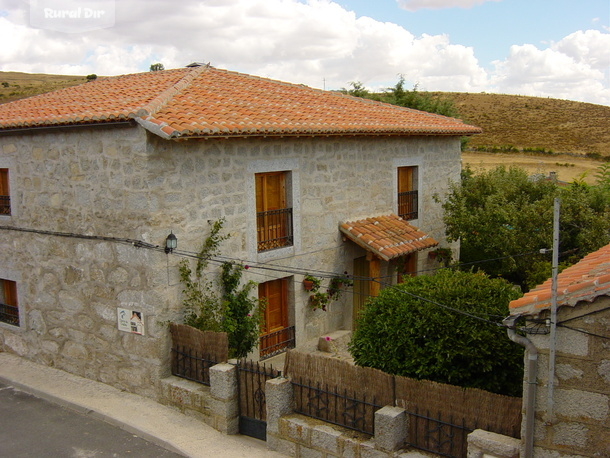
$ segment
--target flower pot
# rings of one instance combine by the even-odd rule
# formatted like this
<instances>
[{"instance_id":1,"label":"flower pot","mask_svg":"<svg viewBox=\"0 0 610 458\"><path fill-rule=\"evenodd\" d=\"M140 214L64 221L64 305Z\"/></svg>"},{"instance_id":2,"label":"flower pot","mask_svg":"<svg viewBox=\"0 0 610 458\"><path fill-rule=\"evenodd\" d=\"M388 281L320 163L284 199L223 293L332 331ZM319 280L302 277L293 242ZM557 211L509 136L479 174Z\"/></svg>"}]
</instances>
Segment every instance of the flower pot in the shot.
<instances>
[{"instance_id":1,"label":"flower pot","mask_svg":"<svg viewBox=\"0 0 610 458\"><path fill-rule=\"evenodd\" d=\"M303 286L306 291L310 291L312 290L314 286L314 282L310 280L303 280Z\"/></svg>"}]
</instances>

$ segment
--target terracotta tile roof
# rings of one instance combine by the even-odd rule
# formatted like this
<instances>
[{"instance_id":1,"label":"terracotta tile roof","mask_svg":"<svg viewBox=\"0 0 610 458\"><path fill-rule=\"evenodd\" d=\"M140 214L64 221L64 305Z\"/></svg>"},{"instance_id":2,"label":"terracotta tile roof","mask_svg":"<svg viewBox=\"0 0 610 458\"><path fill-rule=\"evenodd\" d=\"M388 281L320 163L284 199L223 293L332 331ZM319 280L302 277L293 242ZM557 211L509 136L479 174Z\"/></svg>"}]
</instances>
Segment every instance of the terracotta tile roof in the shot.
<instances>
[{"instance_id":1,"label":"terracotta tile roof","mask_svg":"<svg viewBox=\"0 0 610 458\"><path fill-rule=\"evenodd\" d=\"M574 306L581 301L591 302L601 295L610 295L610 244L599 250L589 254L576 264L565 269L558 275L557 294L557 306ZM509 305L511 315L520 314L535 315L551 307L551 278L547 281L528 292L522 298L512 301Z\"/></svg>"},{"instance_id":2,"label":"terracotta tile roof","mask_svg":"<svg viewBox=\"0 0 610 458\"><path fill-rule=\"evenodd\" d=\"M438 242L428 235L406 221L394 214L372 217L351 222L340 223L340 231L357 244L386 261L418 251L437 246Z\"/></svg>"},{"instance_id":3,"label":"terracotta tile roof","mask_svg":"<svg viewBox=\"0 0 610 458\"><path fill-rule=\"evenodd\" d=\"M83 124L132 119L154 133L165 138L246 136L325 135L467 135L482 132L479 128L471 126L455 119L340 94L204 66L144 73L105 78L53 92L0 105L0 131L21 128Z\"/></svg>"}]
</instances>

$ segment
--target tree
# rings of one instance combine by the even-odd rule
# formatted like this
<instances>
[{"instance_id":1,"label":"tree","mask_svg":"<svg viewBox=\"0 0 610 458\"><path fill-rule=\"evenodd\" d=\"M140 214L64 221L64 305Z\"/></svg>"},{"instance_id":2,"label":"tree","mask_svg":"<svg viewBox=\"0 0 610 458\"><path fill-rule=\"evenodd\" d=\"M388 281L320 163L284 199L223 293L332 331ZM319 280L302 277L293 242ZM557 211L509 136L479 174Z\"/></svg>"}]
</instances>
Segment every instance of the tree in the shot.
<instances>
[{"instance_id":1,"label":"tree","mask_svg":"<svg viewBox=\"0 0 610 458\"><path fill-rule=\"evenodd\" d=\"M205 272L211 258L219 253L219 245L229 237L220 234L224 224L224 219L211 223L210 235L206 238L198 255L196 267L193 271L188 260L183 260L179 266L180 276L183 287L184 323L203 331L227 332L229 344L229 356L239 358L244 357L257 345L263 304L251 295L252 291L256 284L252 281L242 284L242 276L245 266L231 262L223 262L218 281L213 281L209 272Z\"/></svg>"},{"instance_id":2,"label":"tree","mask_svg":"<svg viewBox=\"0 0 610 458\"><path fill-rule=\"evenodd\" d=\"M370 92L364 87L363 83L358 81L350 82L349 84L351 88L350 89L342 88L341 91L342 92L349 95L362 98L370 98Z\"/></svg>"},{"instance_id":3,"label":"tree","mask_svg":"<svg viewBox=\"0 0 610 458\"><path fill-rule=\"evenodd\" d=\"M443 307L437 304L447 304L458 310L497 322L507 315L508 303L521 295L511 284L501 279L492 279L483 273L463 272L444 268L433 275L410 276L404 283L383 289L378 296L369 300L359 315L349 348L356 364L379 369L387 373L467 387L473 387L507 395L520 396L522 387L523 357L523 348L510 341L504 328L492 323L478 320Z\"/></svg>"},{"instance_id":4,"label":"tree","mask_svg":"<svg viewBox=\"0 0 610 458\"><path fill-rule=\"evenodd\" d=\"M165 70L164 65L161 63L155 63L150 65L150 72L159 71Z\"/></svg>"},{"instance_id":5,"label":"tree","mask_svg":"<svg viewBox=\"0 0 610 458\"><path fill-rule=\"evenodd\" d=\"M449 241L461 240L460 263L473 264L492 276L501 276L527 290L550 276L550 254L539 254L540 249L552 248L553 214L553 203L555 196L561 199L560 232L560 252L573 258L563 257L562 261L572 262L610 242L610 201L601 186L588 186L583 183L574 183L565 189L550 181L529 179L525 171L516 167L507 168L500 166L493 170L476 174L468 168L462 171L461 183L452 183L447 197L443 205L446 230Z\"/></svg>"},{"instance_id":6,"label":"tree","mask_svg":"<svg viewBox=\"0 0 610 458\"><path fill-rule=\"evenodd\" d=\"M452 100L434 95L428 92L422 92L418 90L418 86L416 83L412 90L404 90L405 82L404 76L401 75L397 84L393 87L387 89L385 93L381 98L382 101L396 105L451 117L458 117L459 115Z\"/></svg>"}]
</instances>

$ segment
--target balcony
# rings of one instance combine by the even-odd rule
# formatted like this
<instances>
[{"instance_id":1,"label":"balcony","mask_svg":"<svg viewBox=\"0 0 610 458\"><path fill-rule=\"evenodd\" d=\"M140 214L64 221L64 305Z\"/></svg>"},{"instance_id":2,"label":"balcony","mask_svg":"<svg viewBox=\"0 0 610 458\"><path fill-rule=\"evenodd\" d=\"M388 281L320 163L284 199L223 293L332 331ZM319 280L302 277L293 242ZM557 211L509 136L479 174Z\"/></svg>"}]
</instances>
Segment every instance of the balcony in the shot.
<instances>
[{"instance_id":1,"label":"balcony","mask_svg":"<svg viewBox=\"0 0 610 458\"><path fill-rule=\"evenodd\" d=\"M418 218L418 190L413 190L415 191L410 191L398 193L398 215L405 220L413 220Z\"/></svg>"},{"instance_id":2,"label":"balcony","mask_svg":"<svg viewBox=\"0 0 610 458\"><path fill-rule=\"evenodd\" d=\"M262 252L293 245L293 241L292 208L273 210L257 213L257 246L258 252Z\"/></svg>"},{"instance_id":3,"label":"balcony","mask_svg":"<svg viewBox=\"0 0 610 458\"><path fill-rule=\"evenodd\" d=\"M10 200L10 196L0 196L0 215L10 215L11 213Z\"/></svg>"}]
</instances>

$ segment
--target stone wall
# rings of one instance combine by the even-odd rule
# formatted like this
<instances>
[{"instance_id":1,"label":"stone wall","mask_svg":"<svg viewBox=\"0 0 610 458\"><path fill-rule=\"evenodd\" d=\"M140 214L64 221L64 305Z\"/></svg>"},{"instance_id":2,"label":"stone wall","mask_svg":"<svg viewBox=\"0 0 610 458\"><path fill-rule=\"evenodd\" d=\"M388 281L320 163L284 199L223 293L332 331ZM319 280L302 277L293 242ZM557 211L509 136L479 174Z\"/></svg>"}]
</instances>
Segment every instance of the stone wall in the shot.
<instances>
[{"instance_id":1,"label":"stone wall","mask_svg":"<svg viewBox=\"0 0 610 458\"><path fill-rule=\"evenodd\" d=\"M162 322L181 319L178 263L184 258L128 242L135 239L161 248L170 230L177 236L179 251L197 252L208 232L208 221L226 218L225 229L232 237L222 244L222 255L254 264L260 261L277 270L248 269L245 279L260 282L286 276L290 278L289 302L291 322L296 328L297 344L329 332L351 327L351 295L330 305L328 313L307 308L308 295L301 286L302 276L281 272L293 269L332 272L352 271L353 259L364 255L364 251L340 237L338 222L396 211L396 166L420 166L420 218L414 223L443 243L442 208L432 200L432 194L444 195L450 179L459 180L459 138L446 137L227 139L175 142L160 139L138 127L116 128L92 128L88 127L0 137L0 164L9 167L13 215L0 218L0 224L39 232L4 231L0 244L0 277L17 281L22 326L0 325L0 346L6 351L123 389L154 397L160 392L160 381L169 371L169 332ZM262 253L256 252L254 172L290 170L296 239L293 247ZM140 311L144 316L146 334L138 335L117 330L117 308ZM418 261L421 269L436 265L423 254ZM79 235L75 237L58 237L56 232Z\"/></svg>"},{"instance_id":2,"label":"stone wall","mask_svg":"<svg viewBox=\"0 0 610 458\"><path fill-rule=\"evenodd\" d=\"M397 407L387 406L380 409L375 413L375 433L373 437L292 412L293 389L290 380L285 378L277 378L266 382L267 419L267 444L269 448L289 456L352 457L372 457L425 456L402 448L407 438L407 417L404 409Z\"/></svg>"},{"instance_id":3,"label":"stone wall","mask_svg":"<svg viewBox=\"0 0 610 458\"><path fill-rule=\"evenodd\" d=\"M580 302L576 307L566 306L558 308L558 323L571 320L565 324L585 332L580 332L562 327L557 327L557 334L553 405L554 414L550 417L547 408L548 391L549 335L536 335L528 336L539 352L538 384L536 404L536 416L534 446L535 457L578 456L588 456L593 457L610 456L610 340L598 336L610 336L610 296L601 296L593 303Z\"/></svg>"}]
</instances>

